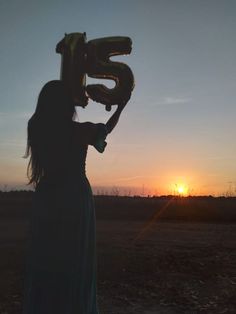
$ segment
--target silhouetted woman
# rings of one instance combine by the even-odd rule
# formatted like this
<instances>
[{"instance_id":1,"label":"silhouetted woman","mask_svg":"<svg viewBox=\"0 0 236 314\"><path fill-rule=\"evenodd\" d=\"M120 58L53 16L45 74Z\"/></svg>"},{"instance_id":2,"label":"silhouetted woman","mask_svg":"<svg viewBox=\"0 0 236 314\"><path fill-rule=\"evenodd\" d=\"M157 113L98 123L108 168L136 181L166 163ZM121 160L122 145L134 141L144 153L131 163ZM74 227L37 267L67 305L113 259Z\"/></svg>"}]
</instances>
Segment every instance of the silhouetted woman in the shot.
<instances>
[{"instance_id":1,"label":"silhouetted woman","mask_svg":"<svg viewBox=\"0 0 236 314\"><path fill-rule=\"evenodd\" d=\"M115 126L125 105L120 105L106 124L100 123L95 124L90 122L79 123L73 120L76 114L75 107L62 81L54 81L47 82L40 92L35 112L28 122L28 137L25 157L30 156L27 172L29 183L35 187L30 228L30 237L26 262L23 310L23 314L98 314L96 273L97 269L96 258L96 233L94 201L91 188L85 173L85 163L88 145L93 145L98 152L102 153L106 145L105 139Z\"/></svg>"}]
</instances>

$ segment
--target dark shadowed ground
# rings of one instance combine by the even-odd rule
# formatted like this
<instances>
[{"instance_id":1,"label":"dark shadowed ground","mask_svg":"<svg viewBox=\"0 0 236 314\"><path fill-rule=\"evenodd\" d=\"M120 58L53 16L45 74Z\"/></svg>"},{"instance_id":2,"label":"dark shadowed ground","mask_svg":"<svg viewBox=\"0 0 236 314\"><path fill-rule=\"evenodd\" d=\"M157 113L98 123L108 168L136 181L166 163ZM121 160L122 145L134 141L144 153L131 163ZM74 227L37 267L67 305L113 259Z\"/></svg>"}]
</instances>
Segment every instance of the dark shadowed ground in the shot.
<instances>
[{"instance_id":1,"label":"dark shadowed ground","mask_svg":"<svg viewBox=\"0 0 236 314\"><path fill-rule=\"evenodd\" d=\"M236 224L228 222L220 223L205 221L157 220L133 243L133 239L139 234L153 214L148 214L145 219L137 219L134 209L120 208L114 206L120 213L112 216L111 209L104 210L99 202L97 206L97 251L98 273L98 300L100 307L100 314L133 314L141 313L145 314L164 313L168 314L181 313L193 314L198 313L236 313ZM27 216L18 214L11 217L4 214L0 219L0 314L21 314L24 262L29 224ZM18 200L15 204L19 208L22 201Z\"/></svg>"}]
</instances>

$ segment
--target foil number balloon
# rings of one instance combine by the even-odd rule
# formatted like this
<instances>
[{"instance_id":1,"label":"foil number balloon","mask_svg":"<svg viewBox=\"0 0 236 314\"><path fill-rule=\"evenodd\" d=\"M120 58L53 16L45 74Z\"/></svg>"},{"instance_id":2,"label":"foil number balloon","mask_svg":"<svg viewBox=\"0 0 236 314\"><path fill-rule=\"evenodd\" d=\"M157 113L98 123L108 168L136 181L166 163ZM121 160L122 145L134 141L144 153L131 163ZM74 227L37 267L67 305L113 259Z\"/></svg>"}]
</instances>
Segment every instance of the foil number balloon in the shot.
<instances>
[{"instance_id":1,"label":"foil number balloon","mask_svg":"<svg viewBox=\"0 0 236 314\"><path fill-rule=\"evenodd\" d=\"M64 81L75 103L80 106L85 107L88 102L88 98L85 92L86 78L86 67L85 59L86 53L86 33L74 33L70 34L65 34L65 37L57 44L56 48L56 52L62 54L61 71L61 75L60 79Z\"/></svg>"},{"instance_id":2,"label":"foil number balloon","mask_svg":"<svg viewBox=\"0 0 236 314\"><path fill-rule=\"evenodd\" d=\"M87 43L85 42L86 38L86 33L73 33L64 36L66 37L57 45L56 52L61 53L62 55L62 62L61 79L65 80L77 105L86 106L88 101L87 96L95 101L106 105L106 110L110 110L112 105L121 103L128 100L134 87L134 78L131 69L125 64L121 62L114 62L110 60L110 57L118 55L130 54L132 47L132 43L130 38L121 36L113 37L108 37L91 40ZM91 84L86 87L85 82L85 72L89 77L96 78L111 79L115 81L116 84L114 88L108 88L104 85L100 84Z\"/></svg>"},{"instance_id":3,"label":"foil number balloon","mask_svg":"<svg viewBox=\"0 0 236 314\"><path fill-rule=\"evenodd\" d=\"M90 98L97 102L99 102L106 105L106 110L111 110L110 105L118 104L129 99L134 86L134 78L131 69L126 64L119 62L113 62L108 59L112 56L127 54L130 54L132 47L131 48L132 43L130 38L126 37L107 37L103 38L88 41L87 66L87 75L94 78L103 78L115 80L116 85L114 88L110 89L101 84L88 85L86 90Z\"/></svg>"}]
</instances>

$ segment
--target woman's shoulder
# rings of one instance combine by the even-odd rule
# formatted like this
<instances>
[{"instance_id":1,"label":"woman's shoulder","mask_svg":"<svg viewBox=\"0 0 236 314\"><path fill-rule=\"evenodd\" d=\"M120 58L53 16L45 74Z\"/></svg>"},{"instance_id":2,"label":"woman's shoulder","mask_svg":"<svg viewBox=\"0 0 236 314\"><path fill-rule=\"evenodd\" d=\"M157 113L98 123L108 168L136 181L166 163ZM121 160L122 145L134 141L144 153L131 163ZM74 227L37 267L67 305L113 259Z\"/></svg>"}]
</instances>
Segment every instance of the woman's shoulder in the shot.
<instances>
[{"instance_id":1,"label":"woman's shoulder","mask_svg":"<svg viewBox=\"0 0 236 314\"><path fill-rule=\"evenodd\" d=\"M88 122L82 122L72 121L72 123L74 127L75 128L79 130L81 130L94 127L96 124L95 124L91 122L86 121Z\"/></svg>"},{"instance_id":2,"label":"woman's shoulder","mask_svg":"<svg viewBox=\"0 0 236 314\"><path fill-rule=\"evenodd\" d=\"M74 128L76 132L80 132L88 135L93 136L102 129L106 130L106 125L102 123L84 122L80 122L72 121L73 123Z\"/></svg>"},{"instance_id":3,"label":"woman's shoulder","mask_svg":"<svg viewBox=\"0 0 236 314\"><path fill-rule=\"evenodd\" d=\"M75 130L75 135L81 143L92 145L100 152L103 152L106 145L105 139L107 135L106 125L102 123L82 122L84 123L74 122L73 121Z\"/></svg>"}]
</instances>

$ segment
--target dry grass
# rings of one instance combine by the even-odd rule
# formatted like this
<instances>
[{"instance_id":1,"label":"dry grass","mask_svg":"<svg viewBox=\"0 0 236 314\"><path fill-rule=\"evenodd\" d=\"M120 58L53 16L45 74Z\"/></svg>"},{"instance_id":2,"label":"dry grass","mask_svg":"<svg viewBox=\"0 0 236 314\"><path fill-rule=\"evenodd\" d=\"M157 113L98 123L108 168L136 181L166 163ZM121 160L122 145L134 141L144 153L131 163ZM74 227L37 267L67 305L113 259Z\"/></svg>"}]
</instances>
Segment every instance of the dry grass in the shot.
<instances>
[{"instance_id":1,"label":"dry grass","mask_svg":"<svg viewBox=\"0 0 236 314\"><path fill-rule=\"evenodd\" d=\"M132 242L155 213L154 207L147 212L147 208L141 208L142 200L137 203L137 211L134 205L125 208L123 201L116 202L112 199L113 207L109 207L112 203L102 205L101 200L97 207L97 251L98 273L98 300L101 314L135 314L139 313L148 314L161 313L165 314L180 313L192 314L196 313L236 313L236 229L234 223L210 223L183 221L164 221L158 220L147 229L136 242ZM6 215L1 218L0 225L0 314L20 314L22 303L23 272L29 226L26 209L24 215L20 215L19 208L23 208L22 203L15 201L16 208L9 208L12 216ZM14 217L13 212L18 212Z\"/></svg>"}]
</instances>

